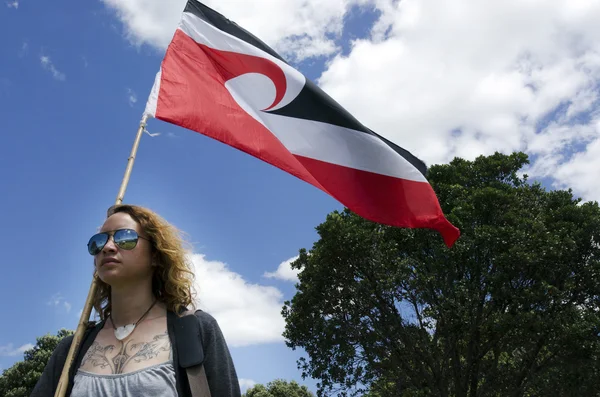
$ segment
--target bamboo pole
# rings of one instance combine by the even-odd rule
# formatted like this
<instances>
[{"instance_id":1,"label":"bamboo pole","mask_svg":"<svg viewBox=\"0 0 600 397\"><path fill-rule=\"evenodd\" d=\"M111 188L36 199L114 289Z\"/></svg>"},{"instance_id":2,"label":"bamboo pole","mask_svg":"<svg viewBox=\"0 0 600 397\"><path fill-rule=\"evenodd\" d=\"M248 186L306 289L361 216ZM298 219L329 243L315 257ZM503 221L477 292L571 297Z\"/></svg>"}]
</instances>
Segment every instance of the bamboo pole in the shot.
<instances>
[{"instance_id":1,"label":"bamboo pole","mask_svg":"<svg viewBox=\"0 0 600 397\"><path fill-rule=\"evenodd\" d=\"M93 278L83 310L61 374L54 397L65 397L69 379L69 373L74 361L76 352L78 351L85 331L88 325L93 304L93 300L97 290L97 276L95 273ZM144 114L140 122L135 139L127 164L125 172L116 200L115 205L121 204L129 181L134 162L141 138L147 123L148 115Z\"/></svg>"}]
</instances>

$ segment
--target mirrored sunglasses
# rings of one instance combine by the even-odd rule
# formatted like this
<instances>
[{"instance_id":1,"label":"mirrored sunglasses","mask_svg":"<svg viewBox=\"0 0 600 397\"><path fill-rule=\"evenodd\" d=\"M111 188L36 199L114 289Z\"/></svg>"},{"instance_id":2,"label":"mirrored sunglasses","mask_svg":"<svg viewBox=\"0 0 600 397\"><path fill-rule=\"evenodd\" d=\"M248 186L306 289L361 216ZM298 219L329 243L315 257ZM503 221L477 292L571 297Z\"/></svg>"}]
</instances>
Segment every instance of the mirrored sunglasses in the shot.
<instances>
[{"instance_id":1,"label":"mirrored sunglasses","mask_svg":"<svg viewBox=\"0 0 600 397\"><path fill-rule=\"evenodd\" d=\"M89 254L94 256L101 252L104 247L107 243L111 235L116 246L121 249L127 250L131 250L135 248L140 238L149 241L149 239L139 236L135 230L131 229L121 229L111 232L105 232L96 234L91 237L87 245Z\"/></svg>"}]
</instances>

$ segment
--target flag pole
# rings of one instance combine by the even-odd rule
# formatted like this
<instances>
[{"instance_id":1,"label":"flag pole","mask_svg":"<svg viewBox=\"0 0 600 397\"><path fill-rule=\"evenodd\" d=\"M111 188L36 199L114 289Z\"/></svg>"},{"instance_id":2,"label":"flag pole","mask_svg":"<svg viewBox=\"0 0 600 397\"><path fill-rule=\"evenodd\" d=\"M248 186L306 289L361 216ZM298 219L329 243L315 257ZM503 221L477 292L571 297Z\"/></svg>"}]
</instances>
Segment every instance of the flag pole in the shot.
<instances>
[{"instance_id":1,"label":"flag pole","mask_svg":"<svg viewBox=\"0 0 600 397\"><path fill-rule=\"evenodd\" d=\"M94 274L88 295L75 333L60 377L54 397L65 397L69 379L69 372L74 362L75 354L79 349L82 338L87 327L93 306L93 301L98 287L96 274ZM145 113L140 122L135 139L127 164L125 172L115 203L117 205L122 203L129 180L141 138L146 126L149 115Z\"/></svg>"}]
</instances>

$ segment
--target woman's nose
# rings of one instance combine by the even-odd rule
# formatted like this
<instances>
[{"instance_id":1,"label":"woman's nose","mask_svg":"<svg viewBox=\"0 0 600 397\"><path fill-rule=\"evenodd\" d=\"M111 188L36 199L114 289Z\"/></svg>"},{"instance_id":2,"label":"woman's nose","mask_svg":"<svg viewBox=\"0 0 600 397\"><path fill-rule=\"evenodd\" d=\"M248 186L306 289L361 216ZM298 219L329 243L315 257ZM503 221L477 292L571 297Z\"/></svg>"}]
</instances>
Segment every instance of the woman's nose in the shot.
<instances>
[{"instance_id":1,"label":"woman's nose","mask_svg":"<svg viewBox=\"0 0 600 397\"><path fill-rule=\"evenodd\" d=\"M109 236L108 240L103 248L103 251L108 252L113 252L117 250L117 247L112 236Z\"/></svg>"}]
</instances>

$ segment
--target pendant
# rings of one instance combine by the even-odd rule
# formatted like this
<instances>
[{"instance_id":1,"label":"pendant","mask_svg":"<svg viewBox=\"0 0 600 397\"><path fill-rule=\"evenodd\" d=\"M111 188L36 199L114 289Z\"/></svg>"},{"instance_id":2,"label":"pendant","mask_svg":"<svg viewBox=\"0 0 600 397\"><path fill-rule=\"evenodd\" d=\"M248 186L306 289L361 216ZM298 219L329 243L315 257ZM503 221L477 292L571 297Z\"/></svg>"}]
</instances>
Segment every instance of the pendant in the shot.
<instances>
[{"instance_id":1,"label":"pendant","mask_svg":"<svg viewBox=\"0 0 600 397\"><path fill-rule=\"evenodd\" d=\"M119 327L114 330L115 337L119 340L123 340L131 334L135 328L136 324L130 324L123 326Z\"/></svg>"}]
</instances>

